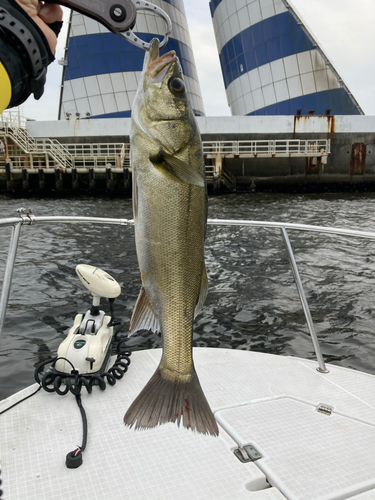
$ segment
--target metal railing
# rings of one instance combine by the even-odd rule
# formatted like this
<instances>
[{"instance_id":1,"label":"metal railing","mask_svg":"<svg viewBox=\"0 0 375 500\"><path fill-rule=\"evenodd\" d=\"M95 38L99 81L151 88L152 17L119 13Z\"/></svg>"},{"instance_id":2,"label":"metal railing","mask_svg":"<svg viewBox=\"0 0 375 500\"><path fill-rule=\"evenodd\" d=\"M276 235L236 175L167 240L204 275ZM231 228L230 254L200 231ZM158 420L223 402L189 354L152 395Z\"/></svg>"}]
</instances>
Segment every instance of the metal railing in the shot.
<instances>
[{"instance_id":1,"label":"metal railing","mask_svg":"<svg viewBox=\"0 0 375 500\"><path fill-rule=\"evenodd\" d=\"M21 115L20 109L19 107L12 110L7 110L0 114L0 129L8 127L15 128L26 128L27 119Z\"/></svg>"},{"instance_id":2,"label":"metal railing","mask_svg":"<svg viewBox=\"0 0 375 500\"><path fill-rule=\"evenodd\" d=\"M258 157L290 157L288 156L299 157L320 156L330 154L330 139L311 139L307 140L293 139L287 140L280 139L276 140L259 140L237 141L203 141L203 152L206 157L213 157L218 154L225 156Z\"/></svg>"},{"instance_id":3,"label":"metal railing","mask_svg":"<svg viewBox=\"0 0 375 500\"><path fill-rule=\"evenodd\" d=\"M36 139L30 152L33 154L46 154L51 157L54 162L54 168L71 168L73 165L73 160L72 156L66 147L58 141L54 139L44 138ZM49 165L46 165L47 169Z\"/></svg>"},{"instance_id":4,"label":"metal railing","mask_svg":"<svg viewBox=\"0 0 375 500\"><path fill-rule=\"evenodd\" d=\"M80 167L91 168L105 167L110 164L110 165L118 170L124 167L130 167L130 144L126 143L85 143L71 144L69 143L64 145L69 152L73 159L75 166Z\"/></svg>"},{"instance_id":5,"label":"metal railing","mask_svg":"<svg viewBox=\"0 0 375 500\"><path fill-rule=\"evenodd\" d=\"M55 139L45 138L35 138L29 134L26 128L26 120L17 113L8 112L0 115L0 133L12 139L13 144L7 144L7 156L12 158L12 164L17 168L27 167L32 168L34 163L39 163L42 156L47 168L49 167L49 158L53 161L54 167L61 168L71 168L73 165L72 157L68 150L60 142Z\"/></svg>"},{"instance_id":6,"label":"metal railing","mask_svg":"<svg viewBox=\"0 0 375 500\"><path fill-rule=\"evenodd\" d=\"M34 138L28 134L26 130L22 128L17 129L6 127L4 130L4 134L13 140L7 144L7 157L11 159L11 171L18 174L24 167L30 172L38 168L42 168L47 172L53 172L55 168L60 168L69 171L73 168L84 169L83 172L90 168L101 169L105 172L106 167L114 168L116 172L122 172L124 166L130 169L130 144L124 143L112 143L64 144L54 139L44 138Z\"/></svg>"},{"instance_id":7,"label":"metal railing","mask_svg":"<svg viewBox=\"0 0 375 500\"><path fill-rule=\"evenodd\" d=\"M221 173L221 178L224 183L227 187L231 189L235 188L236 184L236 179L234 175L233 174L223 167L222 166Z\"/></svg>"},{"instance_id":8,"label":"metal railing","mask_svg":"<svg viewBox=\"0 0 375 500\"><path fill-rule=\"evenodd\" d=\"M280 230L292 270L297 289L313 344L318 363L318 371L322 373L328 373L321 351L318 339L305 294L288 235L287 230L322 233L331 235L346 236L375 240L375 233L327 227L273 222L241 220L208 219L208 224L219 226L237 226L248 227L271 228ZM12 231L0 300L0 345L10 292L21 226L45 223L49 224L64 223L118 225L126 226L135 224L132 219L122 219L87 217L65 216L35 216L30 210L18 209L19 217L0 219L0 228L12 226Z\"/></svg>"},{"instance_id":9,"label":"metal railing","mask_svg":"<svg viewBox=\"0 0 375 500\"><path fill-rule=\"evenodd\" d=\"M65 147L73 157L78 157L87 156L92 157L97 156L110 157L115 157L119 155L124 156L126 153L129 154L130 148L130 144L126 143L64 143Z\"/></svg>"}]
</instances>

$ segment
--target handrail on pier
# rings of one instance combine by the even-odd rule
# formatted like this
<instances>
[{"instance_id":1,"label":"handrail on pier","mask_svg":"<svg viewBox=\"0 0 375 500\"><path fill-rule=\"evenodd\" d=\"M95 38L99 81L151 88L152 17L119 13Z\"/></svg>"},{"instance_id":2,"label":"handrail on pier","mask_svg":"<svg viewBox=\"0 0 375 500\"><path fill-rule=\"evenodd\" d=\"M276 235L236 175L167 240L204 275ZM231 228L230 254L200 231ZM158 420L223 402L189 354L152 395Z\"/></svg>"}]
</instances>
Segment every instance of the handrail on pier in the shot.
<instances>
[{"instance_id":1,"label":"handrail on pier","mask_svg":"<svg viewBox=\"0 0 375 500\"><path fill-rule=\"evenodd\" d=\"M268 139L264 140L221 141L203 141L203 152L206 157L218 155L233 157L284 157L288 156L299 157L316 157L330 154L330 148L331 144L330 139L309 139L305 140L299 139L277 139L275 140Z\"/></svg>"},{"instance_id":2,"label":"handrail on pier","mask_svg":"<svg viewBox=\"0 0 375 500\"><path fill-rule=\"evenodd\" d=\"M356 237L375 240L375 233L327 227L275 222L240 220L208 219L208 225L255 227L279 229L285 245L300 299L312 340L319 365L317 370L322 373L328 373L322 354L317 336L306 298L303 287L287 232L287 229L308 232L316 232L325 234ZM12 231L0 300L0 345L10 292L20 232L22 225L31 225L37 223L80 223L111 225L133 225L134 221L130 219L120 219L89 217L63 216L35 216L30 210L18 209L19 217L0 219L0 227L13 227Z\"/></svg>"}]
</instances>

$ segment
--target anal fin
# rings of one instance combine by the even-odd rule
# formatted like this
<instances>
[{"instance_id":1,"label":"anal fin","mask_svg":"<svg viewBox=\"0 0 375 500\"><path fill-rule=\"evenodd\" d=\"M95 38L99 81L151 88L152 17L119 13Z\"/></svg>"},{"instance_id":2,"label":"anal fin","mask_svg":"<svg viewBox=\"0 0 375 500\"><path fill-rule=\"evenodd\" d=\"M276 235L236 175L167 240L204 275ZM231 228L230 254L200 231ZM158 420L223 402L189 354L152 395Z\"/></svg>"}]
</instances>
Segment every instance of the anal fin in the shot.
<instances>
[{"instance_id":1,"label":"anal fin","mask_svg":"<svg viewBox=\"0 0 375 500\"><path fill-rule=\"evenodd\" d=\"M139 330L143 329L147 330L151 330L156 333L161 331L159 321L152 309L150 302L148 301L144 287L142 285L137 301L135 305L134 309L130 323L129 332L130 335Z\"/></svg>"},{"instance_id":2,"label":"anal fin","mask_svg":"<svg viewBox=\"0 0 375 500\"><path fill-rule=\"evenodd\" d=\"M202 308L204 304L208 291L208 279L207 275L206 266L204 265L202 273L201 281L200 292L197 303L195 309L194 318L198 315Z\"/></svg>"}]
</instances>

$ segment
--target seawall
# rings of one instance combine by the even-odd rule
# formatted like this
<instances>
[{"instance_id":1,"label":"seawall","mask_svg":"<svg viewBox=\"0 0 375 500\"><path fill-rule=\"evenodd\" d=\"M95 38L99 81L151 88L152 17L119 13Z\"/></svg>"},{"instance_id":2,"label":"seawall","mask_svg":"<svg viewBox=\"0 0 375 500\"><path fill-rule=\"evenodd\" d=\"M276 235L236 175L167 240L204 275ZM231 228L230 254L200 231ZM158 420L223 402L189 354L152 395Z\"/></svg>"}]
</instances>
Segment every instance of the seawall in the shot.
<instances>
[{"instance_id":1,"label":"seawall","mask_svg":"<svg viewBox=\"0 0 375 500\"><path fill-rule=\"evenodd\" d=\"M294 191L317 190L334 191L352 189L375 190L375 116L233 116L229 117L198 117L197 121L205 146L206 166L212 165L212 180L222 171L234 177L237 191L246 190L290 190ZM36 139L45 138L55 139L64 144L119 143L129 143L130 119L77 119L45 122L33 121L26 121L26 128L29 134ZM305 149L301 149L301 153L295 154L299 143L305 143ZM223 184L221 190L230 189ZM320 141L325 144L324 148L319 146Z\"/></svg>"}]
</instances>

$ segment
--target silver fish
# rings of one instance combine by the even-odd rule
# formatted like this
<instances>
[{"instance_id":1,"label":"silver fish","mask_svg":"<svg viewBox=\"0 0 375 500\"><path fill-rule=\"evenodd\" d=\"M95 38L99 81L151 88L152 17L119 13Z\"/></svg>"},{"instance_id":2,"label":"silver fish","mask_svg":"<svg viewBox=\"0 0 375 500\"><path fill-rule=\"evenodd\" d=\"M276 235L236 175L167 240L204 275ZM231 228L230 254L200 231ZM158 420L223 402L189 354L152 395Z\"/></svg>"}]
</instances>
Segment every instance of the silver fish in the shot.
<instances>
[{"instance_id":1,"label":"silver fish","mask_svg":"<svg viewBox=\"0 0 375 500\"><path fill-rule=\"evenodd\" d=\"M133 173L133 204L136 247L142 282L141 290L131 320L131 333L141 329L161 331L163 343L163 351L160 363L153 376L129 408L124 418L125 424L139 428L150 428L168 422L176 422L201 433L217 435L218 429L215 419L200 385L194 366L192 352L193 320L205 300L208 284L204 261L204 242L207 214L207 201L204 162L200 136L187 94L180 64L174 50L159 57L159 41L154 39L147 54L132 113L131 149Z\"/></svg>"}]
</instances>

